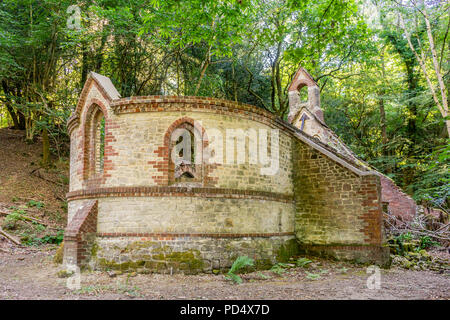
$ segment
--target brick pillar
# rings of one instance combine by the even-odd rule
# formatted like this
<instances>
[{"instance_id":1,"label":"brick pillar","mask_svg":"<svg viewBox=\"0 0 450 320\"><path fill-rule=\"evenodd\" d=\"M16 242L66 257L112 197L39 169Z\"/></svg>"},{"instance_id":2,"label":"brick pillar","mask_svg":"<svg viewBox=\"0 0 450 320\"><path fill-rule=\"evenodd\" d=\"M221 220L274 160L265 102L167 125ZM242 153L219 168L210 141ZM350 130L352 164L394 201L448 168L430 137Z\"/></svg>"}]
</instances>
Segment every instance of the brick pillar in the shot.
<instances>
[{"instance_id":1,"label":"brick pillar","mask_svg":"<svg viewBox=\"0 0 450 320\"><path fill-rule=\"evenodd\" d=\"M95 237L97 229L98 200L91 200L83 203L72 219L69 223L65 231L64 240L64 257L63 261L64 265L76 265L81 268L86 266L90 258L90 253Z\"/></svg>"}]
</instances>

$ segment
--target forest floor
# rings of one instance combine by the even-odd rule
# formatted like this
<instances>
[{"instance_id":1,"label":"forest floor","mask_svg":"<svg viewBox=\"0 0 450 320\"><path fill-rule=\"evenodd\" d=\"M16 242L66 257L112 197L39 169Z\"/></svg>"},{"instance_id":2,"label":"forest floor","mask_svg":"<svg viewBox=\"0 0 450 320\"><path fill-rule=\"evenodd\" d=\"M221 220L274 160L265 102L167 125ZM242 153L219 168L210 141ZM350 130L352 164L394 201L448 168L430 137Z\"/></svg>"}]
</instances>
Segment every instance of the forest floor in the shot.
<instances>
[{"instance_id":1,"label":"forest floor","mask_svg":"<svg viewBox=\"0 0 450 320\"><path fill-rule=\"evenodd\" d=\"M380 289L368 289L367 280L371 275L365 267L347 263L311 258L312 262L308 268L290 268L280 275L270 271L255 272L241 275L243 283L239 285L233 283L222 274L217 275L209 274L194 275L168 274L115 274L100 271L82 272L81 277L81 287L77 290L69 290L66 285L67 278L58 278L58 272L62 268L53 262L54 250L47 245L39 248L10 248L8 253L0 251L0 300L13 299L140 299L182 299L199 300L218 299L222 300L307 299L425 299L429 300L442 299L450 300L450 274L427 271L417 271L394 268L380 270ZM308 273L318 275L319 279L313 280L308 278Z\"/></svg>"},{"instance_id":2,"label":"forest floor","mask_svg":"<svg viewBox=\"0 0 450 320\"><path fill-rule=\"evenodd\" d=\"M315 258L310 258L313 262L306 268L289 268L278 274L271 271L255 272L242 275L244 282L240 285L236 285L222 275L202 274L203 275L122 274L94 271L81 273L81 288L77 290L69 290L66 285L67 279L58 277L61 266L52 262L57 246L50 243L57 238L58 231L65 227L67 205L65 201L65 194L68 189L68 161L54 161L54 165L46 170L40 169L39 162L41 151L41 143L27 144L23 142L23 134L14 130L0 129L0 226L23 242L23 246L17 246L0 236L0 300L7 299L242 299L422 299L450 299L450 277L448 272L428 271L417 271L395 268L381 270L381 288L377 290L368 289L367 280L370 275L365 267L344 262L336 262ZM32 223L20 219L5 223L6 215L11 212L39 219L42 223ZM438 252L442 259L448 260L449 256L448 252Z\"/></svg>"},{"instance_id":3,"label":"forest floor","mask_svg":"<svg viewBox=\"0 0 450 320\"><path fill-rule=\"evenodd\" d=\"M66 211L67 205L65 200L65 196L68 190L68 160L53 160L52 167L43 170L40 166L40 160L42 153L42 145L40 141L30 144L24 142L24 133L20 131L4 128L0 130L0 211L14 207L18 209L30 209L28 213L35 218L37 218L55 227L64 227L66 216Z\"/></svg>"}]
</instances>

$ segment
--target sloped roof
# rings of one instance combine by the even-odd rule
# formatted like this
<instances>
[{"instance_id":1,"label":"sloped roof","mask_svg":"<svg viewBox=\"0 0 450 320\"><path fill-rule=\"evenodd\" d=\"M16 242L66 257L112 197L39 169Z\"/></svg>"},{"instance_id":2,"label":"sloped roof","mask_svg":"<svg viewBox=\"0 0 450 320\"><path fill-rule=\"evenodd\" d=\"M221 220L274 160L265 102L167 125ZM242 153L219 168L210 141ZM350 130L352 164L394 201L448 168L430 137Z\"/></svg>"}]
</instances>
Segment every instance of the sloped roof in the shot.
<instances>
[{"instance_id":1,"label":"sloped roof","mask_svg":"<svg viewBox=\"0 0 450 320\"><path fill-rule=\"evenodd\" d=\"M81 110L86 101L86 99L90 91L92 85L95 84L105 98L110 102L120 99L121 97L120 93L117 90L110 79L107 77L91 71L88 75L87 79L81 92L79 100L76 107L74 111L67 121L67 125L69 134L79 123Z\"/></svg>"},{"instance_id":2,"label":"sloped roof","mask_svg":"<svg viewBox=\"0 0 450 320\"><path fill-rule=\"evenodd\" d=\"M82 107L89 92L91 85L95 83L106 99L112 102L112 101L120 99L121 97L120 93L117 90L110 79L107 77L94 72L90 72L88 76L82 91L80 95L80 98L74 113L79 115Z\"/></svg>"},{"instance_id":3,"label":"sloped roof","mask_svg":"<svg viewBox=\"0 0 450 320\"><path fill-rule=\"evenodd\" d=\"M90 76L96 80L98 84L102 87L111 100L115 100L121 98L120 94L115 87L110 79L110 78L94 72L90 72Z\"/></svg>"}]
</instances>

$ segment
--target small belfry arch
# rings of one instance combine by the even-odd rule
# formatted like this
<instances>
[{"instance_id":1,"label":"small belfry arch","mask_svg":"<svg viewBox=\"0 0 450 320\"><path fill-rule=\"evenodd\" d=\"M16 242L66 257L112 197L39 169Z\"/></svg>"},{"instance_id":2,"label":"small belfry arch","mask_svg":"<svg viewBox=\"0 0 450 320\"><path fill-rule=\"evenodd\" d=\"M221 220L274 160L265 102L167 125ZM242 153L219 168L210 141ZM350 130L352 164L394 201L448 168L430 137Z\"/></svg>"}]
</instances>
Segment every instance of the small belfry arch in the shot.
<instances>
[{"instance_id":1,"label":"small belfry arch","mask_svg":"<svg viewBox=\"0 0 450 320\"><path fill-rule=\"evenodd\" d=\"M288 89L290 110L288 120L291 124L295 119L302 108L305 107L320 121L324 123L323 112L320 107L320 89L317 83L305 69L301 67L295 75Z\"/></svg>"},{"instance_id":2,"label":"small belfry arch","mask_svg":"<svg viewBox=\"0 0 450 320\"><path fill-rule=\"evenodd\" d=\"M93 103L88 109L86 113L84 125L84 179L88 180L101 177L104 171L105 149L105 143L106 125L105 112L99 104Z\"/></svg>"}]
</instances>

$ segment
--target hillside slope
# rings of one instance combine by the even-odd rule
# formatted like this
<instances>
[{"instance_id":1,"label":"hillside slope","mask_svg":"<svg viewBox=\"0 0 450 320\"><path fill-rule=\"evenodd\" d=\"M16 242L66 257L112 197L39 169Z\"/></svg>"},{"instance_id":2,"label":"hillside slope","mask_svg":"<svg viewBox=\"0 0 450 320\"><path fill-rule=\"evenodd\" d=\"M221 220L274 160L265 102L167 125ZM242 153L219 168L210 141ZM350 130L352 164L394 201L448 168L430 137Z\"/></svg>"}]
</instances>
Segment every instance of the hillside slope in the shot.
<instances>
[{"instance_id":1,"label":"hillside slope","mask_svg":"<svg viewBox=\"0 0 450 320\"><path fill-rule=\"evenodd\" d=\"M53 164L51 168L47 169L40 168L41 146L40 140L33 144L27 144L24 140L24 132L3 128L0 132L0 225L6 231L16 236L29 244L42 237L54 234L59 230L64 228L66 220L66 206L65 195L68 190L68 162L64 160L53 159ZM22 216L38 219L43 224L23 220Z\"/></svg>"}]
</instances>

